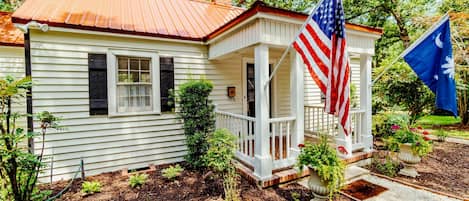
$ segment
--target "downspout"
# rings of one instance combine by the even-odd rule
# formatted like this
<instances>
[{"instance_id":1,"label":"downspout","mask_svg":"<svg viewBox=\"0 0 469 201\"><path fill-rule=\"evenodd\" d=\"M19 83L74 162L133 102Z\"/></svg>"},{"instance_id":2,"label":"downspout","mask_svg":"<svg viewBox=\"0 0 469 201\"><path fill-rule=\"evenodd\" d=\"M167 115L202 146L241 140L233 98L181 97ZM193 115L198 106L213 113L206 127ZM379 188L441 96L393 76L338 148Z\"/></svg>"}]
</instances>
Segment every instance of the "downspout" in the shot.
<instances>
[{"instance_id":1,"label":"downspout","mask_svg":"<svg viewBox=\"0 0 469 201\"><path fill-rule=\"evenodd\" d=\"M24 32L24 42L25 64L25 77L32 77L32 72L31 51L30 36L29 27L38 27L41 31L46 32L50 29L47 24L42 24L32 21L24 25L18 25L20 24L14 25L19 29ZM32 87L27 91L26 102L26 107L28 116L27 117L27 132L31 134L34 130L33 118L32 113L33 115L32 91ZM28 142L28 150L30 153L34 153L34 139L29 137Z\"/></svg>"}]
</instances>

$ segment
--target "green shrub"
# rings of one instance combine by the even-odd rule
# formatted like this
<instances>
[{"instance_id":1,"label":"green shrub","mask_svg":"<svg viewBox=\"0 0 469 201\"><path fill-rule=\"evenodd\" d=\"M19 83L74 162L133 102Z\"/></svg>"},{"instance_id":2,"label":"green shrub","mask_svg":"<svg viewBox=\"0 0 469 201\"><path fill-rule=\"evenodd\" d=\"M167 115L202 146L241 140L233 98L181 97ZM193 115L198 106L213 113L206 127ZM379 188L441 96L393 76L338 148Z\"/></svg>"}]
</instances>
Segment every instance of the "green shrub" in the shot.
<instances>
[{"instance_id":1,"label":"green shrub","mask_svg":"<svg viewBox=\"0 0 469 201\"><path fill-rule=\"evenodd\" d=\"M238 177L236 171L234 162L237 145L236 144L236 137L230 133L227 129L217 129L214 133L210 135L208 139L209 147L207 153L204 157L204 160L207 166L213 170L218 176L223 178L223 183L226 201L235 201L240 200L239 196L239 192L237 187Z\"/></svg>"},{"instance_id":2,"label":"green shrub","mask_svg":"<svg viewBox=\"0 0 469 201\"><path fill-rule=\"evenodd\" d=\"M384 141L388 150L393 151L399 151L399 147L403 144L407 143L411 144L413 153L421 157L425 156L432 151L432 143L430 139L424 135L428 135L428 132L420 129L410 128L406 126L395 131L394 135L387 138Z\"/></svg>"},{"instance_id":3,"label":"green shrub","mask_svg":"<svg viewBox=\"0 0 469 201\"><path fill-rule=\"evenodd\" d=\"M45 139L39 144L39 154L37 155L30 153L24 148L24 143L40 135L44 139L48 129L56 127L55 121L58 119L47 112L42 112L36 115L40 132L27 132L26 129L22 128L17 125L17 120L32 114L21 114L12 110L12 106L15 102L26 96L26 92L31 88L32 84L30 77L20 79L16 79L11 76L7 76L0 80L0 108L2 108L0 116L0 182L0 200L19 201L44 200L51 192L39 190L36 185L40 169L46 165L43 163L44 143Z\"/></svg>"},{"instance_id":4,"label":"green shrub","mask_svg":"<svg viewBox=\"0 0 469 201\"><path fill-rule=\"evenodd\" d=\"M442 129L440 129L435 132L436 137L437 135L438 141L442 142L446 141L447 136L448 138L448 133Z\"/></svg>"},{"instance_id":5,"label":"green shrub","mask_svg":"<svg viewBox=\"0 0 469 201\"><path fill-rule=\"evenodd\" d=\"M209 98L209 94L213 91L213 84L209 81L201 79L202 80L192 80L179 86L176 99L180 106L179 116L185 124L183 125L188 149L188 153L185 158L189 165L194 168L202 168L204 163L202 157L205 155L208 148L207 137L210 133L212 133L215 127L215 119L214 106Z\"/></svg>"},{"instance_id":6,"label":"green shrub","mask_svg":"<svg viewBox=\"0 0 469 201\"><path fill-rule=\"evenodd\" d=\"M129 186L132 188L138 187L144 185L146 182L148 178L148 174L137 174L130 176L129 181Z\"/></svg>"},{"instance_id":7,"label":"green shrub","mask_svg":"<svg viewBox=\"0 0 469 201\"><path fill-rule=\"evenodd\" d=\"M373 115L372 120L372 131L373 135L377 138L386 138L393 135L393 131L391 127L394 125L400 126L401 127L406 126L409 122L409 117L407 114L403 113L393 112L394 113L387 112L385 113L380 113Z\"/></svg>"},{"instance_id":8,"label":"green shrub","mask_svg":"<svg viewBox=\"0 0 469 201\"><path fill-rule=\"evenodd\" d=\"M185 170L178 164L174 166L171 166L162 170L162 176L169 180L173 180L177 178L177 177L181 175L181 173Z\"/></svg>"},{"instance_id":9,"label":"green shrub","mask_svg":"<svg viewBox=\"0 0 469 201\"><path fill-rule=\"evenodd\" d=\"M82 188L81 192L87 194L92 194L101 192L101 183L97 181L93 181L89 182L90 181L86 181L82 183Z\"/></svg>"},{"instance_id":10,"label":"green shrub","mask_svg":"<svg viewBox=\"0 0 469 201\"><path fill-rule=\"evenodd\" d=\"M380 173L390 177L395 177L397 174L399 170L399 166L400 166L399 162L394 160L389 156L385 156L387 157L383 161L377 158L373 158L372 160L372 164Z\"/></svg>"}]
</instances>

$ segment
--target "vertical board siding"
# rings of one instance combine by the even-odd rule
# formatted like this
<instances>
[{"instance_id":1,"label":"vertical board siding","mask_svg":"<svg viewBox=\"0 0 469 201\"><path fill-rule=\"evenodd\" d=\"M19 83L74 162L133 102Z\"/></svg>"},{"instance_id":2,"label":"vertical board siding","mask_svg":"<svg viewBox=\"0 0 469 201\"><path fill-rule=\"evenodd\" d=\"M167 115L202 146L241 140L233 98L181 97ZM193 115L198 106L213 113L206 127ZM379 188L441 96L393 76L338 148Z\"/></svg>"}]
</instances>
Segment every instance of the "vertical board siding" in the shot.
<instances>
[{"instance_id":1,"label":"vertical board siding","mask_svg":"<svg viewBox=\"0 0 469 201\"><path fill-rule=\"evenodd\" d=\"M214 82L214 89L210 97L219 109L238 113L242 112L242 93L238 90L236 98L227 98L226 86L235 86L241 90L241 59L218 62L209 61L206 46L112 37L103 37L88 35L57 33L53 32L43 33L33 31L31 35L33 80L37 83L33 88L33 112L51 111L62 119L60 123L64 128L57 131L51 130L44 140L45 145L46 163L50 164L53 155L53 180L71 178L78 167L80 158L84 158L86 173L90 175L127 168L131 169L144 167L150 164L161 164L182 161L186 152L185 139L181 122L174 113L164 113L160 115L153 115L118 117L109 117L105 115L89 116L88 70L87 53L106 53L108 49L119 49L158 52L159 56L174 57L175 87L191 79L205 78ZM48 165L41 176L43 181L49 177L51 169ZM36 141L36 153L40 150L43 140L39 137ZM35 128L38 129L38 123L35 121Z\"/></svg>"}]
</instances>

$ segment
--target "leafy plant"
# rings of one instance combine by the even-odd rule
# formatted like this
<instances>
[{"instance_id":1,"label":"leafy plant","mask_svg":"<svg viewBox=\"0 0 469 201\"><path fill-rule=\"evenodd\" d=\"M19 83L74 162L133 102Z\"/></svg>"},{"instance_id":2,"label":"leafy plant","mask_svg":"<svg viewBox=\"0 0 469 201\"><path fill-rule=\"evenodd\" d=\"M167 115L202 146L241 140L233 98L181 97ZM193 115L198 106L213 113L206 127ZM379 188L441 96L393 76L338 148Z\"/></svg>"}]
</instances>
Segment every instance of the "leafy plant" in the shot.
<instances>
[{"instance_id":1,"label":"leafy plant","mask_svg":"<svg viewBox=\"0 0 469 201\"><path fill-rule=\"evenodd\" d=\"M238 176L236 172L234 161L236 149L236 138L229 130L225 129L218 129L208 137L209 148L207 152L208 153L204 156L204 160L207 166L213 170L218 176L223 178L223 184L225 195L225 201L235 201L240 200L239 196L239 192L237 186Z\"/></svg>"},{"instance_id":2,"label":"leafy plant","mask_svg":"<svg viewBox=\"0 0 469 201\"><path fill-rule=\"evenodd\" d=\"M435 134L440 142L444 142L448 136L448 133L441 129L440 129L436 131Z\"/></svg>"},{"instance_id":3,"label":"leafy plant","mask_svg":"<svg viewBox=\"0 0 469 201\"><path fill-rule=\"evenodd\" d=\"M173 180L179 176L181 175L181 173L185 170L178 164L174 166L171 166L162 170L162 176L169 180Z\"/></svg>"},{"instance_id":4,"label":"leafy plant","mask_svg":"<svg viewBox=\"0 0 469 201\"><path fill-rule=\"evenodd\" d=\"M208 149L207 136L212 133L215 127L215 121L214 106L209 98L209 94L213 91L213 84L207 80L202 79L200 80L192 80L179 86L176 99L179 103L180 107L179 115L184 123L184 132L186 136L186 140L188 149L188 153L185 158L192 168L201 168L204 163L202 159Z\"/></svg>"},{"instance_id":5,"label":"leafy plant","mask_svg":"<svg viewBox=\"0 0 469 201\"><path fill-rule=\"evenodd\" d=\"M136 175L131 175L129 179L129 186L132 188L138 187L144 185L146 182L148 178L148 174L134 174Z\"/></svg>"},{"instance_id":6,"label":"leafy plant","mask_svg":"<svg viewBox=\"0 0 469 201\"><path fill-rule=\"evenodd\" d=\"M24 98L27 91L31 88L32 84L31 79L27 77L20 79L16 79L11 76L6 76L4 80L0 80L0 108L1 112L0 117L0 175L2 179L0 181L0 200L22 201L39 200L44 200L50 192L39 190L36 185L40 169L45 166L42 162L44 150L44 140L42 142L42 146L38 155L29 152L22 144L30 139L34 138L37 134L41 134L43 140L48 129L57 127L55 123L57 118L47 112L41 112L36 117L40 123L41 133L26 133L24 128L17 127L17 120L32 114L22 114L12 111L12 104L20 98Z\"/></svg>"},{"instance_id":7,"label":"leafy plant","mask_svg":"<svg viewBox=\"0 0 469 201\"><path fill-rule=\"evenodd\" d=\"M399 127L407 125L409 123L409 119L408 115L404 113L392 112L382 112L384 113L380 113L373 115L372 130L373 135L377 138L386 138L393 135L395 131L391 128L394 126L399 126Z\"/></svg>"},{"instance_id":8,"label":"leafy plant","mask_svg":"<svg viewBox=\"0 0 469 201\"><path fill-rule=\"evenodd\" d=\"M297 192L293 192L292 191L291 196L293 200L294 201L300 201L301 194Z\"/></svg>"},{"instance_id":9,"label":"leafy plant","mask_svg":"<svg viewBox=\"0 0 469 201\"><path fill-rule=\"evenodd\" d=\"M394 177L396 176L399 170L399 166L400 166L399 162L394 160L388 155L387 155L383 161L377 158L373 158L372 161L372 165L381 173L387 176Z\"/></svg>"},{"instance_id":10,"label":"leafy plant","mask_svg":"<svg viewBox=\"0 0 469 201\"><path fill-rule=\"evenodd\" d=\"M86 181L82 183L82 188L81 192L85 193L86 194L92 194L101 192L101 183L97 181L93 181L89 182L90 181Z\"/></svg>"},{"instance_id":11,"label":"leafy plant","mask_svg":"<svg viewBox=\"0 0 469 201\"><path fill-rule=\"evenodd\" d=\"M426 155L432 151L432 144L430 140L426 135L429 135L428 131L423 130L419 127L420 128L411 128L406 126L402 128L400 128L396 131L394 135L384 140L386 145L389 150L394 151L398 151L401 145L407 143L411 144L413 153L421 157Z\"/></svg>"},{"instance_id":12,"label":"leafy plant","mask_svg":"<svg viewBox=\"0 0 469 201\"><path fill-rule=\"evenodd\" d=\"M308 167L317 172L318 175L325 184L329 192L329 197L331 200L335 193L339 192L344 182L344 176L345 166L341 160L338 156L336 150L330 147L328 143L328 135L321 135L320 140L318 144L313 144L307 143L304 145L300 145L302 148L300 153L298 157L296 166L302 171L304 167Z\"/></svg>"}]
</instances>

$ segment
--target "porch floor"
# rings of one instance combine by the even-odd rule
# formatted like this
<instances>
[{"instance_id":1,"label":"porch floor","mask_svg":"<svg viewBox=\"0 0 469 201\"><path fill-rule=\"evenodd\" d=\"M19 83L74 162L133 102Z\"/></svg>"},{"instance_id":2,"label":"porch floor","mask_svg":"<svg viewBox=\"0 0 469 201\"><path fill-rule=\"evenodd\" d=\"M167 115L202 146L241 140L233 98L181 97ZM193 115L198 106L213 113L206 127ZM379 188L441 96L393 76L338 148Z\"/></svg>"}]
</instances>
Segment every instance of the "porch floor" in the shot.
<instances>
[{"instance_id":1,"label":"porch floor","mask_svg":"<svg viewBox=\"0 0 469 201\"><path fill-rule=\"evenodd\" d=\"M301 174L298 174L297 170L292 167L282 169L278 170L274 170L271 178L267 180L263 181L257 179L254 174L252 167L247 166L244 164L238 162L236 166L238 171L242 177L246 179L250 182L257 185L262 188L265 188L296 180L304 177L309 176L309 172L306 168ZM372 157L372 152L367 153L363 152L354 152L351 158L343 159L344 163L347 165L353 164Z\"/></svg>"}]
</instances>

